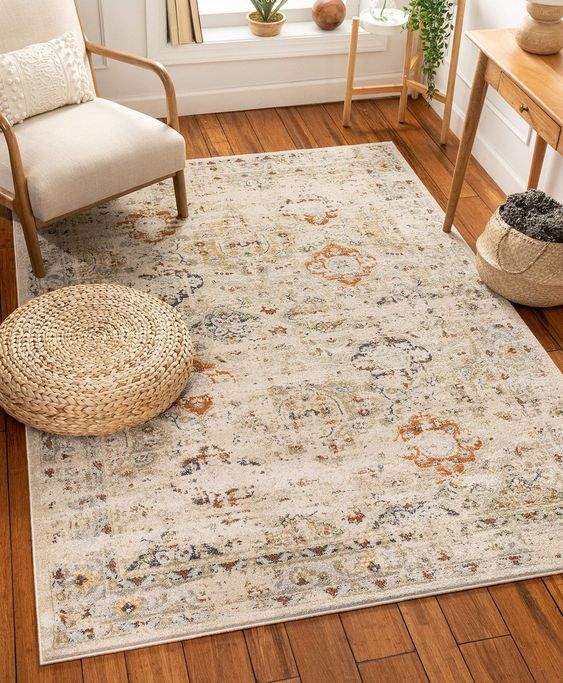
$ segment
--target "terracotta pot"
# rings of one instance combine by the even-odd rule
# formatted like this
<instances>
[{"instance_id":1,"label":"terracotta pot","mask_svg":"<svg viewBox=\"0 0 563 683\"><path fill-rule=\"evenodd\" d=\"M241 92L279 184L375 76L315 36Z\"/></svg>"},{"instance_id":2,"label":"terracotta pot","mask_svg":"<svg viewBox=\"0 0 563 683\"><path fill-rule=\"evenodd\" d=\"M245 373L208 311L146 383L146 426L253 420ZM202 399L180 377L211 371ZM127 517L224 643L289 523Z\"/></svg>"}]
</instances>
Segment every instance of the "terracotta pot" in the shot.
<instances>
[{"instance_id":1,"label":"terracotta pot","mask_svg":"<svg viewBox=\"0 0 563 683\"><path fill-rule=\"evenodd\" d=\"M283 17L279 20L274 22L269 22L257 21L251 18L254 15L258 12L249 12L246 16L251 33L260 37L271 37L279 35L286 20L285 14L279 13Z\"/></svg>"},{"instance_id":2,"label":"terracotta pot","mask_svg":"<svg viewBox=\"0 0 563 683\"><path fill-rule=\"evenodd\" d=\"M342 24L346 16L346 7L343 0L316 0L312 8L312 17L317 26L324 30L333 30Z\"/></svg>"}]
</instances>

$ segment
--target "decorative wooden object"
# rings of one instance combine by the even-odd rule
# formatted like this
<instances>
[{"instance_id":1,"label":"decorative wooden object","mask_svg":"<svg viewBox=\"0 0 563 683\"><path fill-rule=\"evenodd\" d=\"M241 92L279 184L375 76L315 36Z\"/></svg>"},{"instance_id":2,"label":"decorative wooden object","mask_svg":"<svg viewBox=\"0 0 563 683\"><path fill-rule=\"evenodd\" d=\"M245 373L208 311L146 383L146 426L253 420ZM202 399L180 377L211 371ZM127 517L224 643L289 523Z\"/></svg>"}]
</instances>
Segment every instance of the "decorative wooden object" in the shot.
<instances>
[{"instance_id":1,"label":"decorative wooden object","mask_svg":"<svg viewBox=\"0 0 563 683\"><path fill-rule=\"evenodd\" d=\"M537 132L537 136L528 185L528 189L537 187L547 144L563 154L563 53L550 56L534 55L524 51L518 46L514 29L473 30L466 35L476 44L480 52L465 120L465 124L457 158L443 230L449 233L452 226L488 87L492 86L522 117Z\"/></svg>"},{"instance_id":2,"label":"decorative wooden object","mask_svg":"<svg viewBox=\"0 0 563 683\"><path fill-rule=\"evenodd\" d=\"M420 94L426 94L428 90L427 86L420 81L421 75L420 69L422 62L423 54L421 41L415 37L414 33L409 29L407 33L402 79L400 83L366 86L353 86L354 79L360 21L360 17L354 17L352 21L352 28L348 63L347 82L344 102L343 117L343 126L348 127L350 124L352 96L357 95L379 95L389 93L400 93L398 121L404 123L409 93L415 98ZM466 0L458 0L455 24L453 32L448 79L446 92L438 92L434 94L434 99L444 104L444 110L441 134L441 144L445 145L448 139L458 63L466 4Z\"/></svg>"},{"instance_id":3,"label":"decorative wooden object","mask_svg":"<svg viewBox=\"0 0 563 683\"><path fill-rule=\"evenodd\" d=\"M7 119L0 112L0 130L4 135L8 151L13 179L14 193L0 187L0 205L16 213L21 223L33 271L36 277L44 277L45 273L37 232L41 228L50 225L90 207L85 207L42 223L34 216L28 192L26 177L16 135ZM96 96L100 96L91 55L95 54L150 71L156 74L161 81L165 92L167 107L167 124L180 133L175 89L172 80L164 66L151 60L92 43L84 36L86 52ZM178 216L185 219L188 215L188 205L186 193L184 169L171 176L174 184ZM127 192L102 199L96 205L141 188L130 188ZM146 184L151 185L165 178L157 178ZM74 0L78 17L78 3Z\"/></svg>"},{"instance_id":4,"label":"decorative wooden object","mask_svg":"<svg viewBox=\"0 0 563 683\"><path fill-rule=\"evenodd\" d=\"M346 7L343 0L316 0L312 8L312 18L316 25L323 30L333 30L342 24L346 16Z\"/></svg>"},{"instance_id":5,"label":"decorative wooden object","mask_svg":"<svg viewBox=\"0 0 563 683\"><path fill-rule=\"evenodd\" d=\"M527 3L528 16L524 18L516 36L517 43L523 49L530 53L544 55L555 54L563 49L563 5L557 0L533 0Z\"/></svg>"}]
</instances>

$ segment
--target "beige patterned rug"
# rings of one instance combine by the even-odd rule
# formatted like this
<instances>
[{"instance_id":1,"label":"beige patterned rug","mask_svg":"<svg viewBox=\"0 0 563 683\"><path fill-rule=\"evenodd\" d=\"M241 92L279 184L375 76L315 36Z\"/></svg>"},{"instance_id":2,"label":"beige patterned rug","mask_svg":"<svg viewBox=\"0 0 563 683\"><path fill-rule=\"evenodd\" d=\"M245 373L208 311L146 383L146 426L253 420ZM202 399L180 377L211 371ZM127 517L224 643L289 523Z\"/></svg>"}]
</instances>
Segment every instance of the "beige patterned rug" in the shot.
<instances>
[{"instance_id":1,"label":"beige patterned rug","mask_svg":"<svg viewBox=\"0 0 563 683\"><path fill-rule=\"evenodd\" d=\"M105 438L63 438L28 430L35 569L42 661L54 661L555 572L562 567L561 531L556 522L562 441L562 377L513 309L477 281L472 254L459 237L441 233L442 212L391 143L195 161L188 164L191 219L177 222L171 182L144 190L45 231L41 238L49 275L40 283L31 277L20 231L17 244L20 301L52 288L89 281L117 282L152 292L175 306L192 328L197 370L183 396L167 413L138 429Z\"/></svg>"}]
</instances>

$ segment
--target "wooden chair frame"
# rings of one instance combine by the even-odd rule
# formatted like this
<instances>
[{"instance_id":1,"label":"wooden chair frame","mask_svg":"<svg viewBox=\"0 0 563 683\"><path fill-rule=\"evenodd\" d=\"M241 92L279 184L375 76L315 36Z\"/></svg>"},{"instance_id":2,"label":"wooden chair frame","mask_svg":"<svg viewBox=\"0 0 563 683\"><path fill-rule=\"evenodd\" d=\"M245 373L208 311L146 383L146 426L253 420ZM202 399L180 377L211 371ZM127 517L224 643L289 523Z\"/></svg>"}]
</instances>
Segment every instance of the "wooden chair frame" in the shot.
<instances>
[{"instance_id":1,"label":"wooden chair frame","mask_svg":"<svg viewBox=\"0 0 563 683\"><path fill-rule=\"evenodd\" d=\"M30 201L26 176L16 135L13 128L5 116L0 113L0 129L4 135L8 151L13 180L14 193L0 186L0 204L17 214L22 227L33 271L36 277L44 277L45 271L38 238L38 230L84 210L168 178L173 178L178 215L181 219L188 216L188 205L186 193L184 169L173 174L152 180L142 186L131 188L124 192L101 199L93 204L43 222L35 218ZM175 89L171 78L164 66L157 62L92 43L83 34L86 51L96 95L100 95L91 57L95 54L134 66L151 71L159 77L164 87L167 105L167 125L180 132Z\"/></svg>"}]
</instances>

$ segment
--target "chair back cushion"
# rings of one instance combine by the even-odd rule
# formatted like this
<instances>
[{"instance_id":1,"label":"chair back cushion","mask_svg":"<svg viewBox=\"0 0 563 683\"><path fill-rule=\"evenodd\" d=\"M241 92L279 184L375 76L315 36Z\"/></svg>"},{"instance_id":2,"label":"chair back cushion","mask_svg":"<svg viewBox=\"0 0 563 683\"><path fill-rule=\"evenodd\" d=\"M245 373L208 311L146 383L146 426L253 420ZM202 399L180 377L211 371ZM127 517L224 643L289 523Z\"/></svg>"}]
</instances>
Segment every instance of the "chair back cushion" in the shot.
<instances>
[{"instance_id":1,"label":"chair back cushion","mask_svg":"<svg viewBox=\"0 0 563 683\"><path fill-rule=\"evenodd\" d=\"M62 35L70 31L74 32L83 48L83 41L81 28L74 0L0 0L0 53L9 52L37 43L42 43Z\"/></svg>"}]
</instances>

